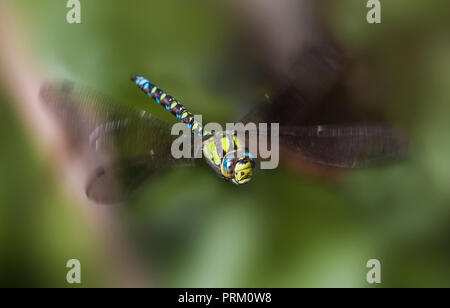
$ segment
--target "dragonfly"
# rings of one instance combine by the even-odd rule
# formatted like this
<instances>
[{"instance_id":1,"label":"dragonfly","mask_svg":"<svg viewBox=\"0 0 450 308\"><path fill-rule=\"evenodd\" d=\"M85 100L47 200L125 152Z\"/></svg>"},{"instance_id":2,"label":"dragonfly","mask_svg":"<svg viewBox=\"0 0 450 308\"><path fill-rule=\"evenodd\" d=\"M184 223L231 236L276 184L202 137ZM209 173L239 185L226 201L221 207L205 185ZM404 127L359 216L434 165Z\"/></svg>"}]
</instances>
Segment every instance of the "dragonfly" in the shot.
<instances>
[{"instance_id":1,"label":"dragonfly","mask_svg":"<svg viewBox=\"0 0 450 308\"><path fill-rule=\"evenodd\" d=\"M177 136L171 135L171 123L160 119L145 111L122 104L104 96L79 87L71 82L65 82L61 85L47 84L41 88L41 98L60 120L70 139L70 144L80 152L95 153L92 165L92 173L86 183L86 196L99 203L117 203L125 200L147 180L158 177L164 170L173 167L190 166L195 163L194 155L187 158L175 159L171 154L171 146ZM280 125L279 138L280 147L294 153L300 160L308 160L317 164L343 168L356 168L404 159L408 152L408 141L407 137L387 124L341 124L304 126ZM192 134L202 137L201 148L193 148L194 152L201 151L206 162L223 180L239 185L247 184L252 180L255 174L257 154L248 150L246 140L240 140L234 131L217 132L213 133L205 130L190 111L176 99L142 76L137 75L131 79L144 93L190 128ZM265 114L277 104L270 103L270 109L265 106L256 108L243 118L241 122L247 122L257 114Z\"/></svg>"}]
</instances>

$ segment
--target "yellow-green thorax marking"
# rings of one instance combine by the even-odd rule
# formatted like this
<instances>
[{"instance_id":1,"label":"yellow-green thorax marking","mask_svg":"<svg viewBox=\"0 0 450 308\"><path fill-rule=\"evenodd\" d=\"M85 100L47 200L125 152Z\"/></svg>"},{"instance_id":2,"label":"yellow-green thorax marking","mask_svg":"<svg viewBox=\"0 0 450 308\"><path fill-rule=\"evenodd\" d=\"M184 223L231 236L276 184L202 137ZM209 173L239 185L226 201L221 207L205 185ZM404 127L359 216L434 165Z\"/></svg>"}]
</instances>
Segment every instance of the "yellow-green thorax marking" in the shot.
<instances>
[{"instance_id":1,"label":"yellow-green thorax marking","mask_svg":"<svg viewBox=\"0 0 450 308\"><path fill-rule=\"evenodd\" d=\"M208 164L223 178L236 184L244 184L250 181L252 177L255 164L255 161L253 157L244 147L244 143L239 140L235 132L219 132L203 141L203 154Z\"/></svg>"}]
</instances>

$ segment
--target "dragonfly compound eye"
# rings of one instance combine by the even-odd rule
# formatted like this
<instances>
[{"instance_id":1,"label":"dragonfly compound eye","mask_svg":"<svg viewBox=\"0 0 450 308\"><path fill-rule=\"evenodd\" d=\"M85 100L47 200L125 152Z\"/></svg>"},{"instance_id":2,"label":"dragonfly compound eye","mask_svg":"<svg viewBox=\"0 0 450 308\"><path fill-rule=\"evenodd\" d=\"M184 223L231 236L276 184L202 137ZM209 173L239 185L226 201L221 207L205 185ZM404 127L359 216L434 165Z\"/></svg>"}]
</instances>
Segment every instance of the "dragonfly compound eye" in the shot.
<instances>
[{"instance_id":1,"label":"dragonfly compound eye","mask_svg":"<svg viewBox=\"0 0 450 308\"><path fill-rule=\"evenodd\" d=\"M224 158L221 165L221 172L224 177L228 179L232 179L234 175L234 171L237 159L234 157L230 155L227 157L226 155Z\"/></svg>"},{"instance_id":2,"label":"dragonfly compound eye","mask_svg":"<svg viewBox=\"0 0 450 308\"><path fill-rule=\"evenodd\" d=\"M235 166L234 171L234 177L233 182L237 184L243 184L247 183L252 179L253 173L254 164L253 164L251 159L247 158L243 159L238 160Z\"/></svg>"}]
</instances>

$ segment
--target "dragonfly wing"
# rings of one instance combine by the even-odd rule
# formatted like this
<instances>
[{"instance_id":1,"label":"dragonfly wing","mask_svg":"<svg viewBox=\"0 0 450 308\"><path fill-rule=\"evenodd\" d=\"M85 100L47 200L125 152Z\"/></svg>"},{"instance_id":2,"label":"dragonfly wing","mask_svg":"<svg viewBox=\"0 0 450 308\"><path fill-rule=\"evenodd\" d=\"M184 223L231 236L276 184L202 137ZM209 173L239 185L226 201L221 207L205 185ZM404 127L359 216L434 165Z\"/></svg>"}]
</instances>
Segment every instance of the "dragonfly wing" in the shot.
<instances>
[{"instance_id":1,"label":"dragonfly wing","mask_svg":"<svg viewBox=\"0 0 450 308\"><path fill-rule=\"evenodd\" d=\"M308 126L312 125L371 122L383 122L383 111L372 108L368 111L362 104L355 79L359 80L364 69L364 59L357 59L355 53L347 50L347 46L340 44L331 31L328 24L323 18L323 6L320 1L308 0L287 0L279 1L261 0L259 1L236 1L235 5L239 8L237 16L242 16L243 31L250 37L243 46L248 46L249 52L256 61L258 72L264 72L265 85L269 85L269 102L257 105L244 116L243 122L266 123L277 123L288 126Z\"/></svg>"},{"instance_id":2,"label":"dragonfly wing","mask_svg":"<svg viewBox=\"0 0 450 308\"><path fill-rule=\"evenodd\" d=\"M354 78L360 74L357 60L347 56L354 54L345 51L337 42L321 18L321 1L308 0L300 1L291 0L279 1L236 1L243 16L243 24L254 25L247 28L250 33L250 47L258 67L274 90L265 103L258 104L241 119L242 123L280 123L280 144L282 152L288 152L284 158L300 162L299 166L308 161L313 161L324 165L350 168L378 162L400 159L405 156L408 148L407 138L390 127L382 125L366 125L357 123L376 123L383 122L382 110L365 110L354 88ZM355 123L350 125L339 125L343 123ZM334 168L325 168L335 172ZM325 123L329 125L319 125Z\"/></svg>"},{"instance_id":3,"label":"dragonfly wing","mask_svg":"<svg viewBox=\"0 0 450 308\"><path fill-rule=\"evenodd\" d=\"M313 0L259 0L257 1L232 1L236 11L237 21L241 22L241 31L244 36L243 43L238 47L247 49L246 53L250 54L257 67L259 72L263 72L263 77L277 88L282 89L294 83L312 95L323 95L335 80L343 68L343 55L333 42L330 34L325 24L319 17L320 4Z\"/></svg>"},{"instance_id":4,"label":"dragonfly wing","mask_svg":"<svg viewBox=\"0 0 450 308\"><path fill-rule=\"evenodd\" d=\"M244 122L277 122L286 125L295 125L299 123L315 122L310 120L317 112L324 109L325 102L327 102L331 96L334 106L338 105L340 109L349 108L339 100L337 103L335 91L339 86L339 82L343 74L340 61L339 54L336 50L329 46L325 45L305 47L298 57L293 76L286 85L277 86L272 96L268 96L266 102L258 104L245 115L242 120ZM322 123L319 118L317 123Z\"/></svg>"},{"instance_id":5,"label":"dragonfly wing","mask_svg":"<svg viewBox=\"0 0 450 308\"><path fill-rule=\"evenodd\" d=\"M111 203L124 200L135 189L158 171L176 165L193 165L193 159L174 159L171 154L171 145L176 136L171 136L171 124L161 120L144 111L135 109L74 85L72 82L65 82L61 85L57 84L47 84L42 87L40 95L43 101L51 112L58 118L66 134L69 145L73 151L87 162L91 174L86 184L86 192L89 198L102 203Z\"/></svg>"},{"instance_id":6,"label":"dragonfly wing","mask_svg":"<svg viewBox=\"0 0 450 308\"><path fill-rule=\"evenodd\" d=\"M98 165L96 169L92 173L86 185L86 193L89 198L99 203L110 204L121 202L126 200L132 195L147 181L157 177L165 169L176 166L188 166L193 164L193 160L177 160L173 159L168 161L166 157L150 155L143 157L135 157L127 159L116 160ZM167 167L160 167L164 165Z\"/></svg>"},{"instance_id":7,"label":"dragonfly wing","mask_svg":"<svg viewBox=\"0 0 450 308\"><path fill-rule=\"evenodd\" d=\"M288 0L278 1L265 0L244 2L237 0L236 5L239 9L237 16L242 16L243 31L250 37L242 46L248 46L249 52L256 61L258 72L263 72L262 77L266 79L265 84L271 87L266 90L270 93L269 104L256 106L243 119L250 122L276 122L282 125L311 125L325 123L319 120L315 124L307 120L318 110L324 110L323 103L327 101L326 97L334 97L335 88L339 87L349 68L349 61L345 53L335 41L333 36L327 25L320 17L322 8L318 1L310 0ZM332 99L333 105L337 105L336 99Z\"/></svg>"},{"instance_id":8,"label":"dragonfly wing","mask_svg":"<svg viewBox=\"0 0 450 308\"><path fill-rule=\"evenodd\" d=\"M279 142L282 149L296 156L300 159L306 159L318 163L331 166L347 168L355 168L405 159L408 152L408 138L400 132L387 125L321 125L316 126L303 128L299 127L280 127L280 135Z\"/></svg>"},{"instance_id":9,"label":"dragonfly wing","mask_svg":"<svg viewBox=\"0 0 450 308\"><path fill-rule=\"evenodd\" d=\"M113 158L105 158L96 168L88 182L86 190L88 197L100 203L113 203L127 199L144 182L159 175L163 170L177 166L188 166L194 164L194 159L174 159L171 153L171 146L175 136L170 135L171 127L169 123L168 123L147 115L136 118L129 118L100 125L89 134L89 145L97 153L109 153ZM119 187L111 194L111 188L114 184ZM192 138L190 134L186 141L192 144Z\"/></svg>"}]
</instances>

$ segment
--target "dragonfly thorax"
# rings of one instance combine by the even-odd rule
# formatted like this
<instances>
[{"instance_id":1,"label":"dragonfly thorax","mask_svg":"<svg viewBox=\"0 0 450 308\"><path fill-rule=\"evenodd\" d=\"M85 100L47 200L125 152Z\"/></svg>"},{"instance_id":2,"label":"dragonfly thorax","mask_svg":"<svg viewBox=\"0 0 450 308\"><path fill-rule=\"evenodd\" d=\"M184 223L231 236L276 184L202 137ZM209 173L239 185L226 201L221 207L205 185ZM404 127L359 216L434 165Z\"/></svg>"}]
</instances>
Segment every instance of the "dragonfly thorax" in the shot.
<instances>
[{"instance_id":1,"label":"dragonfly thorax","mask_svg":"<svg viewBox=\"0 0 450 308\"><path fill-rule=\"evenodd\" d=\"M203 150L204 156L208 164L223 178L236 184L244 184L250 181L252 178L255 165L255 159L244 147L244 143L239 140L235 132L226 131L224 132L219 132L203 141Z\"/></svg>"}]
</instances>

